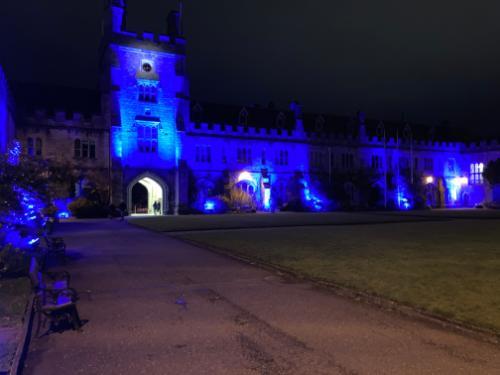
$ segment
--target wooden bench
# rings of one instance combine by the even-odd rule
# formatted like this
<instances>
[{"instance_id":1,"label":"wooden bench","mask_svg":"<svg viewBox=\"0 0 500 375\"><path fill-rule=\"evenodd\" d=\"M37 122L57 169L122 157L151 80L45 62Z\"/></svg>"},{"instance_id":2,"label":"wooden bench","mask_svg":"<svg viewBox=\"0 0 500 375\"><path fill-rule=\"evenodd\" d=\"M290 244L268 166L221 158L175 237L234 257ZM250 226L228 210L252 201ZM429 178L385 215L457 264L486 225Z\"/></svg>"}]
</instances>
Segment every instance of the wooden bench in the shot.
<instances>
[{"instance_id":1,"label":"wooden bench","mask_svg":"<svg viewBox=\"0 0 500 375\"><path fill-rule=\"evenodd\" d=\"M38 316L37 336L41 327L46 325L48 319L51 324L49 331L55 326L57 326L63 321L67 322L76 330L81 329L81 323L76 306L76 302L78 299L78 295L76 291L69 287L70 278L68 273L64 271L60 272L48 272L42 273L39 268L36 258L32 257L29 274L32 285L36 295L36 312Z\"/></svg>"},{"instance_id":2,"label":"wooden bench","mask_svg":"<svg viewBox=\"0 0 500 375\"><path fill-rule=\"evenodd\" d=\"M61 237L55 237L49 236L44 232L43 237L46 246L47 254L48 256L53 255L61 259L65 262L66 260L66 245L64 239Z\"/></svg>"},{"instance_id":3,"label":"wooden bench","mask_svg":"<svg viewBox=\"0 0 500 375\"><path fill-rule=\"evenodd\" d=\"M29 275L32 285L33 289L36 291L49 291L49 292L61 290L69 289L75 293L75 298L77 297L76 293L77 292L69 288L70 276L67 271L53 272L42 272L37 260L34 256L33 258L32 256L30 264Z\"/></svg>"}]
</instances>

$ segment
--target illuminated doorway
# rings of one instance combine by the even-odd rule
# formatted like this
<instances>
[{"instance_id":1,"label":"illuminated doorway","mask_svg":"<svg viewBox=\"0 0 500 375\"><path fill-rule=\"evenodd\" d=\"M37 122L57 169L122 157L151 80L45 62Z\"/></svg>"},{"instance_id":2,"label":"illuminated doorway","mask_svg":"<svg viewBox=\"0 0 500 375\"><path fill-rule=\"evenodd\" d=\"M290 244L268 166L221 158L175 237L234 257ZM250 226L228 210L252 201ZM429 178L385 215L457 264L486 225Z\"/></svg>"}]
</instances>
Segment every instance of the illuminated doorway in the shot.
<instances>
[{"instance_id":1,"label":"illuminated doorway","mask_svg":"<svg viewBox=\"0 0 500 375\"><path fill-rule=\"evenodd\" d=\"M146 174L137 178L129 184L128 191L128 205L130 214L135 215L164 215L168 210L167 193L167 189L160 179L148 174Z\"/></svg>"}]
</instances>

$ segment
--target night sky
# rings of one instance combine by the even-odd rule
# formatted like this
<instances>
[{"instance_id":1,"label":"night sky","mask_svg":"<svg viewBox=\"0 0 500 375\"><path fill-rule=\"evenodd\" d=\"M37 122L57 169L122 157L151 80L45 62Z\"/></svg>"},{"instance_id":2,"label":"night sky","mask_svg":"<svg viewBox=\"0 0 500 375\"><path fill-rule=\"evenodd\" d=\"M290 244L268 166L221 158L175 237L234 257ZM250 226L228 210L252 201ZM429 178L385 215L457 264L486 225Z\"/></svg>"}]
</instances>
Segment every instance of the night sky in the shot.
<instances>
[{"instance_id":1,"label":"night sky","mask_svg":"<svg viewBox=\"0 0 500 375\"><path fill-rule=\"evenodd\" d=\"M461 0L295 0L186 0L185 5L185 33L188 40L188 66L192 96L200 100L240 104L267 104L270 100L285 106L291 98L300 100L307 111L325 112L343 115L365 110L368 117L398 120L403 114L409 121L436 124L446 119L453 124L500 133L500 115L497 110L500 102L500 0ZM4 0L0 9L0 61L11 80L52 83L70 86L95 88L97 84L97 51L99 43L103 2L99 0L30 0L18 1ZM164 32L167 12L177 4L176 0L129 0L128 29Z\"/></svg>"}]
</instances>

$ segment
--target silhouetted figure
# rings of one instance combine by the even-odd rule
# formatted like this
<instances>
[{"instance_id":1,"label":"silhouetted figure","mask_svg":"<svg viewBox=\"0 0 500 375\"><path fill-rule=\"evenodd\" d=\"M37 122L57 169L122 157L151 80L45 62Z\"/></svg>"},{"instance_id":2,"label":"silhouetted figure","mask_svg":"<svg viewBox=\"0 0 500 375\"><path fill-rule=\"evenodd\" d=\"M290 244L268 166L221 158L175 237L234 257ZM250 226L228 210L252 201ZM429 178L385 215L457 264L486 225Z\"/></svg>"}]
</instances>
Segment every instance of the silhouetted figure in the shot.
<instances>
[{"instance_id":1,"label":"silhouetted figure","mask_svg":"<svg viewBox=\"0 0 500 375\"><path fill-rule=\"evenodd\" d=\"M114 219L114 218L116 214L116 207L115 205L111 203L108 207L108 214L110 219Z\"/></svg>"},{"instance_id":2,"label":"silhouetted figure","mask_svg":"<svg viewBox=\"0 0 500 375\"><path fill-rule=\"evenodd\" d=\"M155 215L159 215L161 212L161 205L160 201L156 201L153 205L154 213Z\"/></svg>"},{"instance_id":3,"label":"silhouetted figure","mask_svg":"<svg viewBox=\"0 0 500 375\"><path fill-rule=\"evenodd\" d=\"M123 221L125 216L126 216L127 207L125 203L125 202L122 201L119 206L120 216L122 221Z\"/></svg>"}]
</instances>

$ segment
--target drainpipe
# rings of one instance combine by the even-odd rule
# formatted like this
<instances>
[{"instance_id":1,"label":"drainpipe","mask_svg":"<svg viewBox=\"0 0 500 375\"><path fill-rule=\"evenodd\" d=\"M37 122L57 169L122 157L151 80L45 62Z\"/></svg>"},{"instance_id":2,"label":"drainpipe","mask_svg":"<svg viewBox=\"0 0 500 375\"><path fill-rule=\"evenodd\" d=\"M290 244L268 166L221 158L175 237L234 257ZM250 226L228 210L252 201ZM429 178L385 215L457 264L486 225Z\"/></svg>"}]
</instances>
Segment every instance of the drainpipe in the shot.
<instances>
[{"instance_id":1,"label":"drainpipe","mask_svg":"<svg viewBox=\"0 0 500 375\"><path fill-rule=\"evenodd\" d=\"M179 197L180 195L179 190L180 186L179 175L179 147L176 147L176 156L175 177L175 191L174 214L175 216L179 215Z\"/></svg>"}]
</instances>

